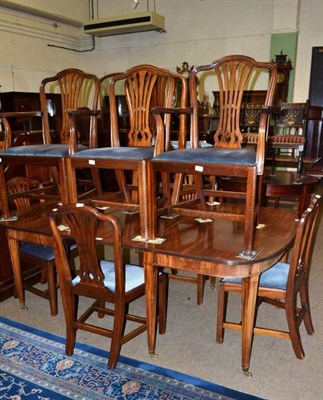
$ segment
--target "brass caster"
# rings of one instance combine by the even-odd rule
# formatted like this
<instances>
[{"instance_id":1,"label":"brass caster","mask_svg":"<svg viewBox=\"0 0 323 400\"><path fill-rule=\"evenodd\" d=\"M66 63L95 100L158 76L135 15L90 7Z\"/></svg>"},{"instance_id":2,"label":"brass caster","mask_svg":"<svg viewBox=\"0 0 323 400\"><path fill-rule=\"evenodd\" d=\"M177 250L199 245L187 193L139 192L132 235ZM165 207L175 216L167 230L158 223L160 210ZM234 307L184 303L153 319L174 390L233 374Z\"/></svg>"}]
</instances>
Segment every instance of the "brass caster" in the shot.
<instances>
[{"instance_id":1,"label":"brass caster","mask_svg":"<svg viewBox=\"0 0 323 400\"><path fill-rule=\"evenodd\" d=\"M21 309L26 310L24 311L28 310L28 307L24 304L26 303L20 303L20 305Z\"/></svg>"},{"instance_id":2,"label":"brass caster","mask_svg":"<svg viewBox=\"0 0 323 400\"><path fill-rule=\"evenodd\" d=\"M248 378L252 378L252 373L248 370L250 369L245 368L247 369L243 368L243 372L246 377Z\"/></svg>"},{"instance_id":3,"label":"brass caster","mask_svg":"<svg viewBox=\"0 0 323 400\"><path fill-rule=\"evenodd\" d=\"M153 353L148 353L150 354L150 358L154 359L158 359L159 357L158 353L152 352Z\"/></svg>"}]
</instances>

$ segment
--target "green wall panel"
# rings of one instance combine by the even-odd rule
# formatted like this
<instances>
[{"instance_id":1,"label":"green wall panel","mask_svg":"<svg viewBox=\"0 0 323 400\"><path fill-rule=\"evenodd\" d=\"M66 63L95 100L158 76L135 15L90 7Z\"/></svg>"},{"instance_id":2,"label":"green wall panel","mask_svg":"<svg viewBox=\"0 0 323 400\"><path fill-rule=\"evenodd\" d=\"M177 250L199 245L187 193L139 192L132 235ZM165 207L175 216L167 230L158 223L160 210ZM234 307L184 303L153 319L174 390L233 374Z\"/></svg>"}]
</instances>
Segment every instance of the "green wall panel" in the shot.
<instances>
[{"instance_id":1,"label":"green wall panel","mask_svg":"<svg viewBox=\"0 0 323 400\"><path fill-rule=\"evenodd\" d=\"M270 59L275 61L275 56L281 54L287 54L287 60L289 59L291 60L293 69L291 70L289 82L288 98L288 102L293 102L294 83L294 79L295 73L294 75L296 60L297 46L298 32L294 32L292 33L272 34L271 39L271 44Z\"/></svg>"}]
</instances>

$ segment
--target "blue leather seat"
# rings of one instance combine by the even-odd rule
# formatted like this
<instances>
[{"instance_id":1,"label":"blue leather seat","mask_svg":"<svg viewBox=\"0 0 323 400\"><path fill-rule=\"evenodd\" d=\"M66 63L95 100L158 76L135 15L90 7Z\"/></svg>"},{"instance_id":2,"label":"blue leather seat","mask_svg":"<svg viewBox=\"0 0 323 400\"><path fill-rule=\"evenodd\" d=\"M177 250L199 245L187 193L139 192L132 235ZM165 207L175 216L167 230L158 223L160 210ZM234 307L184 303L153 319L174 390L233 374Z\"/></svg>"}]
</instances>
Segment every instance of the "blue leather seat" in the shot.
<instances>
[{"instance_id":1,"label":"blue leather seat","mask_svg":"<svg viewBox=\"0 0 323 400\"><path fill-rule=\"evenodd\" d=\"M287 287L287 282L290 266L288 263L279 262L272 267L261 274L259 282L259 287L264 288L268 288L280 290L285 291ZM224 278L219 282L224 283L234 283L242 285L242 278Z\"/></svg>"}]
</instances>

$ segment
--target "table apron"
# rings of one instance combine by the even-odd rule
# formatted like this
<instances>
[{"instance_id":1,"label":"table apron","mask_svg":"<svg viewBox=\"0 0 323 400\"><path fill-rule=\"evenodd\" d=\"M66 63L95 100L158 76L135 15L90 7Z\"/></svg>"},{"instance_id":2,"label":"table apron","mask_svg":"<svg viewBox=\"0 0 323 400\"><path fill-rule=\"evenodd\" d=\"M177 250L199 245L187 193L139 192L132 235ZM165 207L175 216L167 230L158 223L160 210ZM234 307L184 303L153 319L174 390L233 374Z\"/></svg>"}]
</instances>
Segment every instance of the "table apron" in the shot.
<instances>
[{"instance_id":1,"label":"table apron","mask_svg":"<svg viewBox=\"0 0 323 400\"><path fill-rule=\"evenodd\" d=\"M33 243L37 243L43 245L53 246L53 237L50 235L45 235L37 233L35 233L27 231L20 231L13 229L7 228L6 232L8 240L9 239L13 239L19 241L23 241Z\"/></svg>"},{"instance_id":2,"label":"table apron","mask_svg":"<svg viewBox=\"0 0 323 400\"><path fill-rule=\"evenodd\" d=\"M230 265L223 263L200 260L189 258L163 254L159 253L153 253L152 257L153 261L152 265L167 268L172 268L189 272L216 277L230 277L241 278L248 277L259 274L273 266L277 262L278 262L284 253L282 253L267 260L259 263L255 261L245 264Z\"/></svg>"}]
</instances>

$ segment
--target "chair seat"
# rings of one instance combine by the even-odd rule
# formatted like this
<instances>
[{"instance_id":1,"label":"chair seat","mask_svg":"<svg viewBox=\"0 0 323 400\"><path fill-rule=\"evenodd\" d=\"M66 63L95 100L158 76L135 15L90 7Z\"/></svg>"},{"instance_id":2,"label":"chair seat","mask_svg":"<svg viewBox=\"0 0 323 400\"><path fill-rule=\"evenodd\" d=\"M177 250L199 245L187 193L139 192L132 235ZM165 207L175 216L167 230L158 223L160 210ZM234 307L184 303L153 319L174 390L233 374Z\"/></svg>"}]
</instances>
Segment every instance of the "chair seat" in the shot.
<instances>
[{"instance_id":1,"label":"chair seat","mask_svg":"<svg viewBox=\"0 0 323 400\"><path fill-rule=\"evenodd\" d=\"M113 159L143 160L149 160L153 157L154 151L153 147L107 147L103 148L88 149L83 151L79 153L74 153L71 158L74 159L90 158L95 159Z\"/></svg>"},{"instance_id":2,"label":"chair seat","mask_svg":"<svg viewBox=\"0 0 323 400\"><path fill-rule=\"evenodd\" d=\"M125 291L126 293L143 284L144 284L144 268L135 265L127 264L125 266ZM115 292L115 269L114 262L105 260L100 260L100 265L103 273L105 277L104 282L104 286L113 292ZM80 281L80 277L76 276L71 283L76 286Z\"/></svg>"},{"instance_id":3,"label":"chair seat","mask_svg":"<svg viewBox=\"0 0 323 400\"><path fill-rule=\"evenodd\" d=\"M1 156L16 156L37 157L58 157L56 158L67 157L69 154L69 146L66 144L38 144L36 145L20 146L12 147L1 152ZM88 148L83 145L78 145L78 151L83 151Z\"/></svg>"},{"instance_id":4,"label":"chair seat","mask_svg":"<svg viewBox=\"0 0 323 400\"><path fill-rule=\"evenodd\" d=\"M20 245L20 252L22 253L31 255L47 261L51 261L55 258L53 249L52 247L39 244L35 243L29 243L25 242Z\"/></svg>"},{"instance_id":5,"label":"chair seat","mask_svg":"<svg viewBox=\"0 0 323 400\"><path fill-rule=\"evenodd\" d=\"M52 261L53 261L55 257L54 252L52 247L35 243L33 243L23 242L20 246L20 252L26 254L28 254L47 261L47 262ZM74 242L73 244L69 246L69 250L71 251L75 249L76 249L76 245Z\"/></svg>"},{"instance_id":6,"label":"chair seat","mask_svg":"<svg viewBox=\"0 0 323 400\"><path fill-rule=\"evenodd\" d=\"M266 288L271 288L285 291L287 286L287 281L289 270L289 264L280 262L279 262L271 268L262 273L260 276L259 286ZM223 278L220 282L229 283L233 283L242 284L242 278Z\"/></svg>"},{"instance_id":7,"label":"chair seat","mask_svg":"<svg viewBox=\"0 0 323 400\"><path fill-rule=\"evenodd\" d=\"M252 149L224 149L211 147L213 148L196 148L177 150L163 153L155 157L153 160L160 161L188 162L191 163L214 164L221 164L256 165L256 152Z\"/></svg>"}]
</instances>

